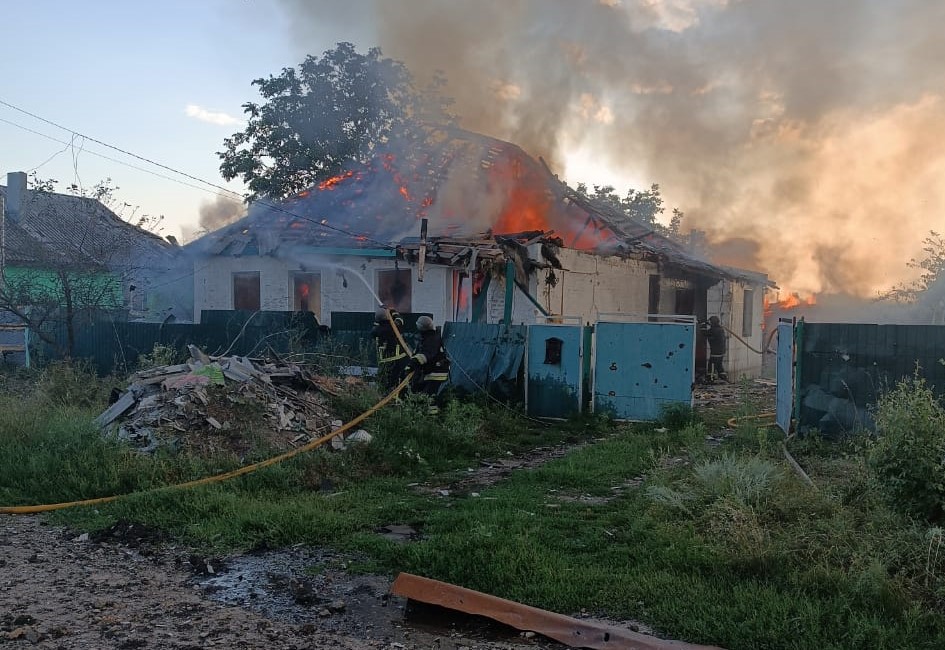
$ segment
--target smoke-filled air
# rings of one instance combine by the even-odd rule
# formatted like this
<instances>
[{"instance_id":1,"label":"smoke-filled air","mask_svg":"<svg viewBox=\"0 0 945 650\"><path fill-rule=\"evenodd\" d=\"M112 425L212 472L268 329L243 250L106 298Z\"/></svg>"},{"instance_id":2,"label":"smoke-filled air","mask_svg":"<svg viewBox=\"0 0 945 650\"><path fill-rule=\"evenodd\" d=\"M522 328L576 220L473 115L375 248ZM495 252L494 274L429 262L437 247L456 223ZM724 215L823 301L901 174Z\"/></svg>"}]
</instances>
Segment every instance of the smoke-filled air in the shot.
<instances>
[{"instance_id":1,"label":"smoke-filled air","mask_svg":"<svg viewBox=\"0 0 945 650\"><path fill-rule=\"evenodd\" d=\"M461 126L516 143L532 155L543 156L556 173L570 180L580 174L579 160L609 172L640 189L658 182L668 203L686 213L683 229L705 230L716 261L765 271L782 287L801 294L844 292L865 298L911 277L906 262L920 253L923 236L941 226L945 192L945 68L942 64L945 42L938 33L945 20L945 3L922 0L613 0L414 0L349 2L340 13L331 1L283 0L300 54L321 52L313 37L334 20L349 33L354 21L367 45L378 44L387 56L404 61L420 84L442 70ZM617 184L610 178L578 180Z\"/></svg>"}]
</instances>

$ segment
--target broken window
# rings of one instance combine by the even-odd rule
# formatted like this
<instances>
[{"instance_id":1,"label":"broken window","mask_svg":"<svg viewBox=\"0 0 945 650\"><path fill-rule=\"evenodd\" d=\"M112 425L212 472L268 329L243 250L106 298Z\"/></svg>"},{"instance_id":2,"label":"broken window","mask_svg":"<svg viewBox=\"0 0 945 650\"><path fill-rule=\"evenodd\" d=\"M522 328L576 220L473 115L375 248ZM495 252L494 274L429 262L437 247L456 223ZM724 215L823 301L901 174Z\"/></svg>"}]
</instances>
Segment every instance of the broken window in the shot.
<instances>
[{"instance_id":1,"label":"broken window","mask_svg":"<svg viewBox=\"0 0 945 650\"><path fill-rule=\"evenodd\" d=\"M695 306L695 289L689 288L677 288L675 292L675 314L682 315L690 315L694 314Z\"/></svg>"},{"instance_id":2,"label":"broken window","mask_svg":"<svg viewBox=\"0 0 945 650\"><path fill-rule=\"evenodd\" d=\"M471 297L472 289L469 274L464 271L453 271L453 289L452 293L453 303L453 321L466 321L471 303Z\"/></svg>"},{"instance_id":3,"label":"broken window","mask_svg":"<svg viewBox=\"0 0 945 650\"><path fill-rule=\"evenodd\" d=\"M259 311L261 305L260 290L260 272L238 272L233 274L233 310Z\"/></svg>"},{"instance_id":4,"label":"broken window","mask_svg":"<svg viewBox=\"0 0 945 650\"><path fill-rule=\"evenodd\" d=\"M744 289L743 300L742 329L742 336L747 337L752 336L753 320L753 312L754 302L753 298L754 290Z\"/></svg>"},{"instance_id":5,"label":"broken window","mask_svg":"<svg viewBox=\"0 0 945 650\"><path fill-rule=\"evenodd\" d=\"M545 340L545 354L544 365L560 365L562 360L563 340L556 337L552 337Z\"/></svg>"},{"instance_id":6,"label":"broken window","mask_svg":"<svg viewBox=\"0 0 945 650\"><path fill-rule=\"evenodd\" d=\"M377 295L386 307L392 308L401 313L410 313L412 308L412 294L411 273L409 269L392 269L388 270L378 270L377 275Z\"/></svg>"},{"instance_id":7,"label":"broken window","mask_svg":"<svg viewBox=\"0 0 945 650\"><path fill-rule=\"evenodd\" d=\"M297 312L310 312L314 314L317 320L320 320L320 275L317 273L292 273L293 310Z\"/></svg>"}]
</instances>

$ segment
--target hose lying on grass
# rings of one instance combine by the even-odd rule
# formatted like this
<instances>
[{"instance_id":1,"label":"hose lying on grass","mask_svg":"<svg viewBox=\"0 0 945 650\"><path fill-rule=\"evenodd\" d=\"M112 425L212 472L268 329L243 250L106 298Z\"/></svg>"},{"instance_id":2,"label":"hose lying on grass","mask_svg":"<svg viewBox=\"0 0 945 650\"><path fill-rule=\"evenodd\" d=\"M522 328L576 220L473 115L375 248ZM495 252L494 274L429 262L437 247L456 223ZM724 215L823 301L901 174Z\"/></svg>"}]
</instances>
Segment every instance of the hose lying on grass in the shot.
<instances>
[{"instance_id":1,"label":"hose lying on grass","mask_svg":"<svg viewBox=\"0 0 945 650\"><path fill-rule=\"evenodd\" d=\"M336 436L342 434L358 425L394 399L412 380L413 373L410 373L386 396L366 411L329 433L302 446L281 454L231 471L178 484L153 488L146 490L119 495L49 504L18 506L0 506L0 514L32 514L64 509L79 506L87 506L108 503L123 497L145 494L170 489L184 489L226 481L282 462L302 453L316 449Z\"/></svg>"},{"instance_id":2,"label":"hose lying on grass","mask_svg":"<svg viewBox=\"0 0 945 650\"><path fill-rule=\"evenodd\" d=\"M816 490L817 487L809 476L787 449L785 441L780 442L781 449L786 460L795 472L807 485ZM761 419L768 419L776 416L775 412L767 412L754 415L737 416L729 419L727 422L728 427L734 428L738 426L739 421ZM765 422L761 426L770 426L775 422ZM793 434L792 434L785 439L789 441Z\"/></svg>"}]
</instances>

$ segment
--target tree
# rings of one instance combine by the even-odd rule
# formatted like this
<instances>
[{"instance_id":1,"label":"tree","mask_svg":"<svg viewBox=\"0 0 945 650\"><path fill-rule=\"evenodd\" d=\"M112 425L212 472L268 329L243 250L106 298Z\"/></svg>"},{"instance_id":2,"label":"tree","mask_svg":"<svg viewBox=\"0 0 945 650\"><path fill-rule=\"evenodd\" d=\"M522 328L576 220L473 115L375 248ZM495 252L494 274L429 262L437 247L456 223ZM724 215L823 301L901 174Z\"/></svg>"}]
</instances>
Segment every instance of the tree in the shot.
<instances>
[{"instance_id":1,"label":"tree","mask_svg":"<svg viewBox=\"0 0 945 650\"><path fill-rule=\"evenodd\" d=\"M578 183L575 189L589 199L602 203L622 212L658 233L682 244L688 244L688 238L680 232L681 224L685 214L674 207L669 225L664 225L658 221L659 216L665 212L664 203L658 184L652 184L648 190L641 191L630 188L624 197L620 197L611 185L594 185L592 193L585 183Z\"/></svg>"},{"instance_id":2,"label":"tree","mask_svg":"<svg viewBox=\"0 0 945 650\"><path fill-rule=\"evenodd\" d=\"M943 275L945 268L945 238L936 231L930 231L929 235L923 240L923 251L926 255L920 260L913 258L906 264L909 268L921 270L919 277L911 283L901 283L884 293L880 294L879 299L905 304L913 304L918 302L922 296L930 290Z\"/></svg>"},{"instance_id":3,"label":"tree","mask_svg":"<svg viewBox=\"0 0 945 650\"><path fill-rule=\"evenodd\" d=\"M39 179L31 178L31 190L17 220L5 219L3 257L0 267L0 312L10 315L62 356L71 357L75 350L76 334L84 319L98 313L119 309L125 305L125 292L134 277L153 261L149 254L161 245L142 246L142 239L156 238L121 220L98 199L114 202L114 189L107 180L86 191L73 187L71 198L53 193L56 181ZM25 214L36 214L34 225L42 230L44 236L38 236L35 230L24 227L21 220ZM48 234L55 225L63 228L59 234Z\"/></svg>"},{"instance_id":4,"label":"tree","mask_svg":"<svg viewBox=\"0 0 945 650\"><path fill-rule=\"evenodd\" d=\"M424 124L450 122L449 101L439 94L445 81L438 75L427 88L418 91L407 68L400 62L382 57L381 49L373 48L361 55L351 43L340 43L320 57L308 56L297 68L284 68L280 75L253 80L265 102L248 102L242 106L249 119L246 128L224 140L224 150L217 153L221 160L220 171L225 179L242 178L249 188L248 200L263 196L279 200L342 172L346 165L353 162L366 162L382 148L423 138Z\"/></svg>"}]
</instances>

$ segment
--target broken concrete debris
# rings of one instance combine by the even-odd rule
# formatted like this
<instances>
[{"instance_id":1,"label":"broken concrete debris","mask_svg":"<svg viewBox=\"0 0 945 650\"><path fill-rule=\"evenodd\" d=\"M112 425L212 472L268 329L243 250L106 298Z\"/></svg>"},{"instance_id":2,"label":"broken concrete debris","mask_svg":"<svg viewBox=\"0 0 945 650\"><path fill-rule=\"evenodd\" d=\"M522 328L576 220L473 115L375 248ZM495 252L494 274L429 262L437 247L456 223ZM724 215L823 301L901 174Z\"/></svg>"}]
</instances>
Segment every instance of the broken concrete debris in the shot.
<instances>
[{"instance_id":1,"label":"broken concrete debris","mask_svg":"<svg viewBox=\"0 0 945 650\"><path fill-rule=\"evenodd\" d=\"M233 356L211 357L195 346L188 346L191 356L187 363L156 367L138 371L129 377L129 387L95 421L100 428L144 452L153 452L159 445L185 446L187 436L203 432L221 437L244 424L240 416L248 408L265 420L271 431L290 434L279 440L289 446L298 446L324 435L343 424L329 411L327 395L337 396L352 384L351 380L315 375L302 365ZM347 442L369 443L372 437L366 430L359 429L331 446L342 450Z\"/></svg>"}]
</instances>

